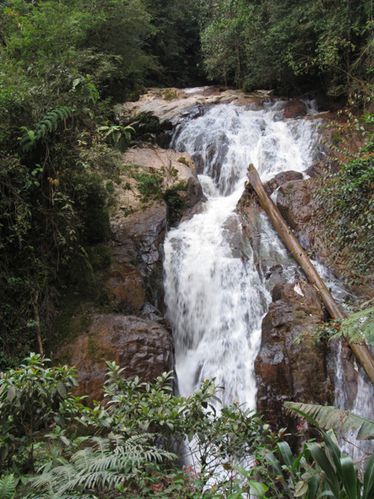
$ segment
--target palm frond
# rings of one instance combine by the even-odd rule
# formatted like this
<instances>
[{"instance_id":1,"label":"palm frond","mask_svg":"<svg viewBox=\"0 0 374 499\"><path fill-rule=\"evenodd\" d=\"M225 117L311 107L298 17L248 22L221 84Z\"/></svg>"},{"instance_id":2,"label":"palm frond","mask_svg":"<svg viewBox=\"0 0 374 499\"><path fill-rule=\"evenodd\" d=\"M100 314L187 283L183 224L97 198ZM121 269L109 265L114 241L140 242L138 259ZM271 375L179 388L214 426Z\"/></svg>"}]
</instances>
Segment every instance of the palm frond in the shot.
<instances>
[{"instance_id":1,"label":"palm frond","mask_svg":"<svg viewBox=\"0 0 374 499\"><path fill-rule=\"evenodd\" d=\"M367 440L374 439L374 421L357 415L350 411L339 409L333 406L323 406L315 404L309 404L290 402L285 402L285 407L290 411L304 418L316 426L318 426L326 430L333 429L337 431L346 432L353 430L357 430L357 434L356 438L359 440Z\"/></svg>"}]
</instances>

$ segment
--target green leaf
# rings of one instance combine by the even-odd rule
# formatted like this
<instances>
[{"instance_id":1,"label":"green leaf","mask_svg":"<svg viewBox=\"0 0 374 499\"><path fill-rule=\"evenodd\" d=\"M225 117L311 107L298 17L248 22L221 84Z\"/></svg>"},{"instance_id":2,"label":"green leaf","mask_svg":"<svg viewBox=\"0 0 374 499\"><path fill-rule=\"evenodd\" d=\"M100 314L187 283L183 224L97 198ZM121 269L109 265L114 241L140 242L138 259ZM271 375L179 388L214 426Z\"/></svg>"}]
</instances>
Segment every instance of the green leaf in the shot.
<instances>
[{"instance_id":1,"label":"green leaf","mask_svg":"<svg viewBox=\"0 0 374 499\"><path fill-rule=\"evenodd\" d=\"M258 497L264 497L264 496L268 490L268 487L264 484L256 481L250 480L249 483L251 493Z\"/></svg>"},{"instance_id":2,"label":"green leaf","mask_svg":"<svg viewBox=\"0 0 374 499\"><path fill-rule=\"evenodd\" d=\"M294 497L301 497L306 494L306 493L308 490L308 483L304 481L300 481L296 484L295 488Z\"/></svg>"},{"instance_id":3,"label":"green leaf","mask_svg":"<svg viewBox=\"0 0 374 499\"><path fill-rule=\"evenodd\" d=\"M362 499L371 499L374 495L374 455L372 455L369 460L367 464L364 476L363 493Z\"/></svg>"},{"instance_id":4,"label":"green leaf","mask_svg":"<svg viewBox=\"0 0 374 499\"><path fill-rule=\"evenodd\" d=\"M60 395L62 398L66 398L67 392L65 386L62 382L58 382L57 386L57 390Z\"/></svg>"},{"instance_id":5,"label":"green leaf","mask_svg":"<svg viewBox=\"0 0 374 499\"><path fill-rule=\"evenodd\" d=\"M288 443L286 442L281 442L277 444L277 446L280 452L284 462L287 466L291 468L293 464L293 455L290 447Z\"/></svg>"},{"instance_id":6,"label":"green leaf","mask_svg":"<svg viewBox=\"0 0 374 499\"><path fill-rule=\"evenodd\" d=\"M12 499L15 497L16 487L16 480L13 474L9 474L4 476L0 478L0 495L1 499Z\"/></svg>"},{"instance_id":7,"label":"green leaf","mask_svg":"<svg viewBox=\"0 0 374 499\"><path fill-rule=\"evenodd\" d=\"M358 485L357 480L356 471L354 467L352 459L348 455L341 458L342 480L349 499L358 499L357 490Z\"/></svg>"},{"instance_id":8,"label":"green leaf","mask_svg":"<svg viewBox=\"0 0 374 499\"><path fill-rule=\"evenodd\" d=\"M270 463L273 468L278 475L282 475L282 470L279 462L272 452L271 452L266 451L264 456L266 460Z\"/></svg>"},{"instance_id":9,"label":"green leaf","mask_svg":"<svg viewBox=\"0 0 374 499\"><path fill-rule=\"evenodd\" d=\"M285 407L290 411L295 413L304 418L309 422L317 427L319 426L325 430L332 429L346 433L351 430L358 430L357 436L356 438L361 440L374 439L374 421L357 415L349 411L339 409L333 406L325 406L314 404L307 404L291 402L285 402Z\"/></svg>"},{"instance_id":10,"label":"green leaf","mask_svg":"<svg viewBox=\"0 0 374 499\"><path fill-rule=\"evenodd\" d=\"M319 475L315 475L308 480L308 490L307 499L314 499L317 497L317 493L320 483L320 479Z\"/></svg>"},{"instance_id":11,"label":"green leaf","mask_svg":"<svg viewBox=\"0 0 374 499\"><path fill-rule=\"evenodd\" d=\"M8 389L7 394L7 398L9 402L11 402L15 399L16 395L16 390L14 386L10 386Z\"/></svg>"},{"instance_id":12,"label":"green leaf","mask_svg":"<svg viewBox=\"0 0 374 499\"><path fill-rule=\"evenodd\" d=\"M318 443L313 442L308 444L308 448L313 458L324 472L328 483L332 491L336 497L339 497L340 489L336 474L336 471L333 467L325 452Z\"/></svg>"}]
</instances>

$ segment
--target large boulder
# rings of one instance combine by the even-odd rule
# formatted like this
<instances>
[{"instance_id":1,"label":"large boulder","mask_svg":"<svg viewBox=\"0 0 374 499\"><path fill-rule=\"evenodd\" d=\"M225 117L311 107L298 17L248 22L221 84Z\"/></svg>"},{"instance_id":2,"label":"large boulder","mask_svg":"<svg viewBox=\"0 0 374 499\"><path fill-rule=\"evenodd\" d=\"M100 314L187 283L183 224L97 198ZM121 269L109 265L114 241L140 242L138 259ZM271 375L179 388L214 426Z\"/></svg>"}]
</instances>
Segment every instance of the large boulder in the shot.
<instances>
[{"instance_id":1,"label":"large boulder","mask_svg":"<svg viewBox=\"0 0 374 499\"><path fill-rule=\"evenodd\" d=\"M277 196L277 205L281 213L289 225L294 229L298 231L306 229L308 224L314 216L314 213L316 208L310 187L310 181L301 180L292 180L287 182L280 186Z\"/></svg>"},{"instance_id":2,"label":"large boulder","mask_svg":"<svg viewBox=\"0 0 374 499\"><path fill-rule=\"evenodd\" d=\"M90 400L101 400L103 396L102 389L106 371L106 361L114 361L125 369L124 376L129 379L137 376L146 381L151 381L164 372L168 372L173 369L173 347L171 334L163 325L134 316L126 316L119 314L107 314L103 315L94 315L91 319L91 323L87 331L80 335L60 352L60 356L68 359L70 364L76 367L79 384L77 394L88 395Z\"/></svg>"},{"instance_id":3,"label":"large boulder","mask_svg":"<svg viewBox=\"0 0 374 499\"><path fill-rule=\"evenodd\" d=\"M305 116L308 112L306 104L302 100L298 99L292 99L288 101L287 101L285 106L284 109L284 118L290 119L291 118L297 118Z\"/></svg>"},{"instance_id":4,"label":"large boulder","mask_svg":"<svg viewBox=\"0 0 374 499\"><path fill-rule=\"evenodd\" d=\"M284 413L283 403L287 400L294 400L300 402L325 404L331 401L332 392L330 380L326 367L326 353L321 345L316 342L314 333L319 324L323 321L323 309L317 291L309 284L303 281L277 285L273 291L273 301L263 321L262 328L262 342L255 366L258 390L257 395L257 407L260 413L275 427L290 427L290 416Z\"/></svg>"}]
</instances>

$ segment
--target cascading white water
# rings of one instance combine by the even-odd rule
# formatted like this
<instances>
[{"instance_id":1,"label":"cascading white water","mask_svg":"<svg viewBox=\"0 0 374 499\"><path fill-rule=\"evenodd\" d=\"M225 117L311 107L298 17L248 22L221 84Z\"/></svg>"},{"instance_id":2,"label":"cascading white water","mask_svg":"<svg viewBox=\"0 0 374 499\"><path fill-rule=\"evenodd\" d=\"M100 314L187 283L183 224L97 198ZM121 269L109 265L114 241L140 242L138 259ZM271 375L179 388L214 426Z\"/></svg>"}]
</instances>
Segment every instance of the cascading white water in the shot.
<instances>
[{"instance_id":1,"label":"cascading white water","mask_svg":"<svg viewBox=\"0 0 374 499\"><path fill-rule=\"evenodd\" d=\"M352 405L350 407L347 401L348 397L347 389L350 385L346 378L341 357L342 351L342 346L340 341L336 353L335 393L335 404L338 408L345 409L349 408L353 413L365 418L374 419L374 387L368 378L362 367L355 364L355 368L357 372L357 392ZM364 470L367 460L374 452L374 440L359 441L356 438L357 431L353 430L347 434L340 435L341 447L348 454L358 463L362 471Z\"/></svg>"},{"instance_id":2,"label":"cascading white water","mask_svg":"<svg viewBox=\"0 0 374 499\"><path fill-rule=\"evenodd\" d=\"M244 189L248 164L252 163L256 166L263 180L268 180L280 172L288 170L303 172L312 164L317 136L315 123L308 120L282 120L282 103L278 102L259 111L229 104L217 105L198 118L182 123L175 133L173 147L180 151L186 151L193 155L204 171L200 179L207 200L201 212L168 233L165 243L165 296L168 318L172 326L175 344L176 368L180 394L190 395L204 379L215 379L216 385L222 388L221 399L224 404L238 402L249 409L254 409L256 389L254 363L260 344L262 318L271 298L255 265L251 248L244 240L239 219L234 211ZM285 252L269 224L264 219L261 243L265 251L282 261L286 258Z\"/></svg>"}]
</instances>

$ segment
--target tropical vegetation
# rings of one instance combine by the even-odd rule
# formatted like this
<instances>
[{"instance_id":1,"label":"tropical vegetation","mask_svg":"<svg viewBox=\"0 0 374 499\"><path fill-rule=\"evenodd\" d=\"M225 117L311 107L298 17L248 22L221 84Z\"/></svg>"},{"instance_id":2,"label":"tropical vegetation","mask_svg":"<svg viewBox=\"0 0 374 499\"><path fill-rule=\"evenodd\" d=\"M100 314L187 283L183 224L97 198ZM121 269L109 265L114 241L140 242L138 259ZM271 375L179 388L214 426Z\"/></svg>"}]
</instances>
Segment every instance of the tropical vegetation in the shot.
<instances>
[{"instance_id":1,"label":"tropical vegetation","mask_svg":"<svg viewBox=\"0 0 374 499\"><path fill-rule=\"evenodd\" d=\"M347 0L335 0L327 2L319 0L263 0L257 1L235 0L205 0L200 2L202 6L201 35L204 64L210 77L251 90L262 88L274 89L283 92L322 91L336 97L359 93L366 98L372 89L372 48L373 8L371 0L354 2Z\"/></svg>"},{"instance_id":2,"label":"tropical vegetation","mask_svg":"<svg viewBox=\"0 0 374 499\"><path fill-rule=\"evenodd\" d=\"M2 473L0 481L1 498L62 498L81 497L91 498L140 497L223 498L258 497L311 498L329 496L340 498L370 498L374 492L374 456L367 458L363 473L338 447L332 427L338 428L341 417L340 411L330 408L290 403L286 407L319 429L316 438L304 441L300 452L293 452L286 440L287 435L284 429L276 433L257 415L234 405L222 408L217 404L219 393L212 382L207 381L192 395L186 398L174 395L171 375L165 373L150 384L137 379L123 379L123 371L114 363L108 363L108 375L104 386L105 404L84 405L84 398L71 394L76 382L73 370L66 366L52 367L37 354L31 354L19 367L5 371L0 381L0 460ZM359 430L358 438L374 438L374 422L347 414L343 421L344 427Z\"/></svg>"},{"instance_id":3,"label":"tropical vegetation","mask_svg":"<svg viewBox=\"0 0 374 499\"><path fill-rule=\"evenodd\" d=\"M106 247L114 182L118 182L122 153L132 144L152 140L160 125L154 116L123 117L118 104L134 99L148 86L230 85L250 91L263 87L283 96L317 94L320 103L346 107L332 125L331 138L334 160L320 190L321 214L337 260L345 254L352 271L370 277L374 264L372 92L373 88L373 8L371 0L247 0L0 0L0 498L57 498L178 497L182 498L303 497L370 498L374 496L374 456L357 464L340 449L335 435L350 428L358 438L373 439L374 422L337 408L291 403L285 406L299 421L298 446L289 447L287 429L273 431L260 416L236 406L219 407L219 388L208 380L188 399L174 394L172 376L166 373L150 384L136 379L125 380L119 366L109 362L104 403L89 404L86 398L74 395L77 382L74 368L54 365L45 358L69 334L63 320L72 300L89 302L97 310L108 306L108 299L96 276L111 263ZM331 326L332 333L372 341L373 306ZM135 173L142 196L167 196L176 211L181 207L174 191L161 192L159 176ZM165 90L165 100L175 98L175 90Z\"/></svg>"}]
</instances>

